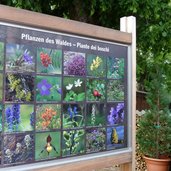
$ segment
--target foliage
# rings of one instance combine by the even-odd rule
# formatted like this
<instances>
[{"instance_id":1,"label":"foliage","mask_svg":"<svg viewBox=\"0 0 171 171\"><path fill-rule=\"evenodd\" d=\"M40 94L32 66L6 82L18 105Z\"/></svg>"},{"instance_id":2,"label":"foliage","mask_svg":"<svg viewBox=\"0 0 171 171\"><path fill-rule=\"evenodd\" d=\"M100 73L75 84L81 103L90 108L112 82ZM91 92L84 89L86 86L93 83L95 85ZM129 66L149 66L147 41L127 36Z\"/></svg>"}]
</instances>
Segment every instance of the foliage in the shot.
<instances>
[{"instance_id":1,"label":"foliage","mask_svg":"<svg viewBox=\"0 0 171 171\"><path fill-rule=\"evenodd\" d=\"M2 130L2 111L3 109L2 104L0 104L0 133Z\"/></svg>"},{"instance_id":2,"label":"foliage","mask_svg":"<svg viewBox=\"0 0 171 171\"><path fill-rule=\"evenodd\" d=\"M108 68L107 77L110 78L120 79L124 77L124 58L118 58L108 57L107 62Z\"/></svg>"},{"instance_id":3,"label":"foliage","mask_svg":"<svg viewBox=\"0 0 171 171\"><path fill-rule=\"evenodd\" d=\"M1 79L0 84L0 100L2 100L2 93L3 81L3 74L1 72L0 77L0 81Z\"/></svg>"},{"instance_id":4,"label":"foliage","mask_svg":"<svg viewBox=\"0 0 171 171\"><path fill-rule=\"evenodd\" d=\"M87 100L90 101L104 101L105 97L105 82L104 80L96 79L88 79L87 82Z\"/></svg>"},{"instance_id":5,"label":"foliage","mask_svg":"<svg viewBox=\"0 0 171 171\"><path fill-rule=\"evenodd\" d=\"M95 152L105 150L105 134L106 132L104 128L100 128L98 129L91 129L87 130L86 139L86 146L87 152Z\"/></svg>"},{"instance_id":6,"label":"foliage","mask_svg":"<svg viewBox=\"0 0 171 171\"><path fill-rule=\"evenodd\" d=\"M0 0L0 3L3 4L17 7L48 14L80 21L117 29L119 28L119 17L134 15L137 19L137 64L137 80L139 84L138 89L145 90L144 81L148 81L151 70L152 69L147 66L149 61L154 60L156 61L160 53L167 54L171 53L171 0L142 0L144 1L138 0L129 1L127 0L107 0L91 0L93 1L85 0L75 0L71 1L63 0L58 1L54 0L49 1L46 3L40 0L4 0ZM162 61L166 60L163 57ZM154 62L150 64L155 65Z\"/></svg>"},{"instance_id":7,"label":"foliage","mask_svg":"<svg viewBox=\"0 0 171 171\"><path fill-rule=\"evenodd\" d=\"M8 74L7 77L7 83L6 100L9 101L28 101L33 101L33 97L32 93L33 89L33 77L28 75L16 74Z\"/></svg>"},{"instance_id":8,"label":"foliage","mask_svg":"<svg viewBox=\"0 0 171 171\"><path fill-rule=\"evenodd\" d=\"M3 63L4 49L4 43L0 42L0 69L4 68L3 67Z\"/></svg>"},{"instance_id":9,"label":"foliage","mask_svg":"<svg viewBox=\"0 0 171 171\"><path fill-rule=\"evenodd\" d=\"M124 88L123 81L121 80L111 80L108 82L107 89L107 95L108 93L107 99L110 101L114 100L115 101L120 101L124 99Z\"/></svg>"},{"instance_id":10,"label":"foliage","mask_svg":"<svg viewBox=\"0 0 171 171\"><path fill-rule=\"evenodd\" d=\"M167 82L166 75L169 73L164 73L167 71L171 69L171 67L169 67L165 68L165 64L161 61L159 60L156 62L155 60L155 67L150 68L153 72L150 73L151 80L149 81L147 85L148 85L147 90L148 88L147 102L148 102L150 106L150 110L145 112L144 116L140 119L139 123L139 128L137 134L137 141L139 145L140 149L141 152L146 155L150 157L156 158L160 158L162 154L163 155L170 156L171 152L171 143L170 145L171 139L171 113L168 108L169 107L169 103L171 103L171 91L169 86L167 86Z\"/></svg>"},{"instance_id":11,"label":"foliage","mask_svg":"<svg viewBox=\"0 0 171 171\"><path fill-rule=\"evenodd\" d=\"M87 103L86 118L86 125L89 126L101 126L105 124L106 117L105 114L105 107L106 105L102 103L102 104L89 103L88 105Z\"/></svg>"},{"instance_id":12,"label":"foliage","mask_svg":"<svg viewBox=\"0 0 171 171\"><path fill-rule=\"evenodd\" d=\"M162 110L157 113L156 113L152 110L147 110L140 120L138 124L139 124L139 128L137 134L137 143L138 141L140 151L145 155L146 155L153 158L159 158L163 156L169 156L171 152L171 143L170 145L171 139L171 114L167 112L169 111Z\"/></svg>"},{"instance_id":13,"label":"foliage","mask_svg":"<svg viewBox=\"0 0 171 171\"><path fill-rule=\"evenodd\" d=\"M64 155L69 155L80 154L84 152L84 146L83 148L84 141L83 137L85 133L84 134L84 130L74 130L70 131L64 131L63 134L64 147L63 152Z\"/></svg>"}]
</instances>

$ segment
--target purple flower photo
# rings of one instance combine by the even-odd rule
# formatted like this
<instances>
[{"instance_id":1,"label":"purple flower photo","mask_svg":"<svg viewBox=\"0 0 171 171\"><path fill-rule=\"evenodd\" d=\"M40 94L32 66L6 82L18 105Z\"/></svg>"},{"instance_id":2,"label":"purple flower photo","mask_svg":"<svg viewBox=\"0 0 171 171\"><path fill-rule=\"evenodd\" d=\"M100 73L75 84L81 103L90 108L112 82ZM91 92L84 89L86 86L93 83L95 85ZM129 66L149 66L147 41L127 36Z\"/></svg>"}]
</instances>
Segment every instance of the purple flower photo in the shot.
<instances>
[{"instance_id":1,"label":"purple flower photo","mask_svg":"<svg viewBox=\"0 0 171 171\"><path fill-rule=\"evenodd\" d=\"M85 54L83 53L79 53L75 52L65 51L64 54L64 74L69 75L71 75L84 76L86 71L85 62Z\"/></svg>"},{"instance_id":2,"label":"purple flower photo","mask_svg":"<svg viewBox=\"0 0 171 171\"><path fill-rule=\"evenodd\" d=\"M26 49L24 52L23 56L23 60L28 63L31 64L33 63L33 56L30 55L28 50Z\"/></svg>"},{"instance_id":3,"label":"purple flower photo","mask_svg":"<svg viewBox=\"0 0 171 171\"><path fill-rule=\"evenodd\" d=\"M52 88L52 85L51 84L46 81L48 80L42 79L44 80L40 80L42 81L37 84L37 88L39 89L41 95L44 96L48 96L50 93L50 88Z\"/></svg>"},{"instance_id":4,"label":"purple flower photo","mask_svg":"<svg viewBox=\"0 0 171 171\"><path fill-rule=\"evenodd\" d=\"M61 99L62 90L61 87L61 77L51 76L37 76L36 79L36 100L41 102L44 101L42 102L53 101L60 101Z\"/></svg>"},{"instance_id":5,"label":"purple flower photo","mask_svg":"<svg viewBox=\"0 0 171 171\"><path fill-rule=\"evenodd\" d=\"M108 125L112 125L119 124L123 123L124 119L124 103L117 103L113 104L108 104L107 107L107 112L108 116L107 117Z\"/></svg>"}]
</instances>

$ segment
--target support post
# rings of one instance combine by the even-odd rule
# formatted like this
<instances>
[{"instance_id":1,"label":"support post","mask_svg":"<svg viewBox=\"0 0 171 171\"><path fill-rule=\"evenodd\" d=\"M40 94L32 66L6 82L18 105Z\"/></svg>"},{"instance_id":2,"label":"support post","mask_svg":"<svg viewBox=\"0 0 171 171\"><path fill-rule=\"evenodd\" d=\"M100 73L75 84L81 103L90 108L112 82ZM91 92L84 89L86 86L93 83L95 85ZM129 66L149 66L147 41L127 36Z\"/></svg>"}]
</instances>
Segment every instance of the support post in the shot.
<instances>
[{"instance_id":1,"label":"support post","mask_svg":"<svg viewBox=\"0 0 171 171\"><path fill-rule=\"evenodd\" d=\"M133 34L132 35L132 42L130 50L131 63L130 64L131 69L127 69L130 71L130 82L127 84L131 86L129 89L130 91L130 97L129 99L131 104L130 111L131 119L130 117L131 123L130 128L132 133L131 144L130 146L132 147L132 168L129 168L129 170L128 169L128 165L127 163L125 167L124 165L122 170L120 171L135 171L135 155L136 137L136 18L132 16L128 17L124 17L120 19L120 31L121 31Z\"/></svg>"}]
</instances>

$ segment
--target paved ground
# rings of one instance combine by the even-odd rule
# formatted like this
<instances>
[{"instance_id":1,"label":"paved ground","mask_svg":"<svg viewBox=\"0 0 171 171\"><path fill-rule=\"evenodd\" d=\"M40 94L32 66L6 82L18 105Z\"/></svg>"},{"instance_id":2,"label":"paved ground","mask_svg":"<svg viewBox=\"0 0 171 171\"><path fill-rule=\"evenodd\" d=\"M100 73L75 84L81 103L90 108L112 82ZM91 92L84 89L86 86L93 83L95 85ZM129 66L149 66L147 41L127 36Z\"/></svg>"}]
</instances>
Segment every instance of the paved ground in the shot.
<instances>
[{"instance_id":1,"label":"paved ground","mask_svg":"<svg viewBox=\"0 0 171 171\"><path fill-rule=\"evenodd\" d=\"M114 167L113 165L113 167L101 169L93 170L91 171L120 171L120 167L118 166L119 167Z\"/></svg>"}]
</instances>

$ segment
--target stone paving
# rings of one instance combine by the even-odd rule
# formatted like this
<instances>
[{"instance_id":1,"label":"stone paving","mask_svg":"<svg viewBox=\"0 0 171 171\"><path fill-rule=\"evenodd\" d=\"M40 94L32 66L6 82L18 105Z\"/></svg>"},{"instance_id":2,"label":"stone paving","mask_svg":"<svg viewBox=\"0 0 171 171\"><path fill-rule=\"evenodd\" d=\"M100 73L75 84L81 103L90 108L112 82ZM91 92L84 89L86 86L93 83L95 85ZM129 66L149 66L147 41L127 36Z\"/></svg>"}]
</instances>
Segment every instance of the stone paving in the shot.
<instances>
[{"instance_id":1,"label":"stone paving","mask_svg":"<svg viewBox=\"0 0 171 171\"><path fill-rule=\"evenodd\" d=\"M93 170L91 171L120 171L120 167L118 166L119 167L112 166L114 167L105 168L101 169Z\"/></svg>"}]
</instances>

